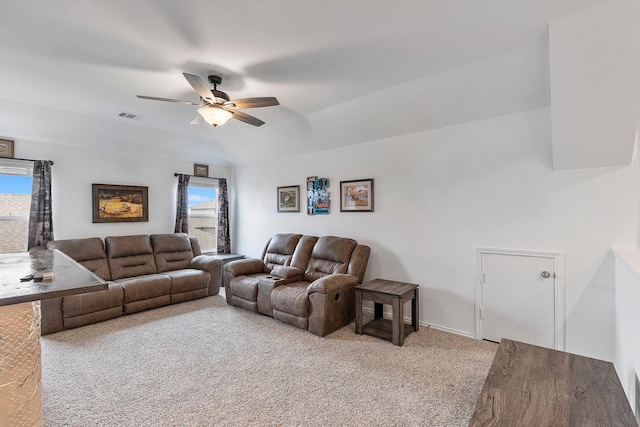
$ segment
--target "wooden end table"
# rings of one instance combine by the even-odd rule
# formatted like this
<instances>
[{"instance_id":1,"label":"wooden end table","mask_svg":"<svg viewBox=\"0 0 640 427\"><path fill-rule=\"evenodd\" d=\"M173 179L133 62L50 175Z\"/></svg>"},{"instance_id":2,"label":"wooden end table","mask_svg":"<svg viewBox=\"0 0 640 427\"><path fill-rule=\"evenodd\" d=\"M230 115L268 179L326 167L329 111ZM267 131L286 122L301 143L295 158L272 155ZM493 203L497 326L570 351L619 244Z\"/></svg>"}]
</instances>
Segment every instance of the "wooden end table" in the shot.
<instances>
[{"instance_id":1,"label":"wooden end table","mask_svg":"<svg viewBox=\"0 0 640 427\"><path fill-rule=\"evenodd\" d=\"M413 331L419 331L419 294L418 289L419 285L382 279L375 279L355 287L356 306L356 333L362 335L363 333L390 341L395 345L400 346L404 345L404 338ZM363 313L362 300L374 301L374 320L363 326ZM410 328L405 328L404 319L404 304L410 300L412 304L412 323ZM392 306L392 320L383 319L383 304L388 304Z\"/></svg>"}]
</instances>

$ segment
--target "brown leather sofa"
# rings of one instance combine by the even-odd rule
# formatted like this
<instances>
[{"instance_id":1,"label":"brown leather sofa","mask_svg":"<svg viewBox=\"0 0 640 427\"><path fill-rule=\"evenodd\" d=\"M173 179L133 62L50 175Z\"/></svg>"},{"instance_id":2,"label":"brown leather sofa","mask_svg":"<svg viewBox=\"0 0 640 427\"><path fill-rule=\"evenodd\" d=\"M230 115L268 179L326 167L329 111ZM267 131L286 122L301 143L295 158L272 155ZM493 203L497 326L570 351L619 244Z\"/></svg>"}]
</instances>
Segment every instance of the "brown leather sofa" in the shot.
<instances>
[{"instance_id":1,"label":"brown leather sofa","mask_svg":"<svg viewBox=\"0 0 640 427\"><path fill-rule=\"evenodd\" d=\"M371 248L359 244L353 239L331 236L320 237L295 234L276 234L267 242L261 259L247 259L230 262L224 266L225 295L228 303L259 313L267 315L320 336L324 336L344 326L355 318L355 286L363 280Z\"/></svg>"},{"instance_id":2,"label":"brown leather sofa","mask_svg":"<svg viewBox=\"0 0 640 427\"><path fill-rule=\"evenodd\" d=\"M105 237L104 242L99 237L53 241L48 244L49 249L57 249L65 253L108 283L107 290L45 300L41 304L41 330L43 335L106 320L135 312L218 294L222 280L222 261L212 256L202 255L197 239L182 233L168 234L118 236Z\"/></svg>"}]
</instances>

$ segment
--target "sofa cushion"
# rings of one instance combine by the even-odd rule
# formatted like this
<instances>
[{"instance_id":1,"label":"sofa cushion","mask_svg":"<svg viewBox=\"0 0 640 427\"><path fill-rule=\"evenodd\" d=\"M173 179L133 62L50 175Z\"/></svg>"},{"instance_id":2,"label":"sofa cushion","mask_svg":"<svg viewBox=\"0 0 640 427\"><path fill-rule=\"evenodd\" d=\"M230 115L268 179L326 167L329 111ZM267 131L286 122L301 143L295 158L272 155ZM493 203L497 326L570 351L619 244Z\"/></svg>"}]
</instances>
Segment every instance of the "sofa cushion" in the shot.
<instances>
[{"instance_id":1,"label":"sofa cushion","mask_svg":"<svg viewBox=\"0 0 640 427\"><path fill-rule=\"evenodd\" d=\"M92 238L87 238L51 241L46 246L51 249L58 249L104 280L111 280L111 276L107 256L102 239L96 237Z\"/></svg>"},{"instance_id":2,"label":"sofa cushion","mask_svg":"<svg viewBox=\"0 0 640 427\"><path fill-rule=\"evenodd\" d=\"M159 273L189 268L191 260L194 256L190 240L188 235L183 233L175 233L173 234L155 234L150 236L151 245L152 245L155 263Z\"/></svg>"},{"instance_id":3,"label":"sofa cushion","mask_svg":"<svg viewBox=\"0 0 640 427\"><path fill-rule=\"evenodd\" d=\"M304 276L304 280L311 282L330 274L343 274L347 272L348 265L350 257L357 244L356 240L332 236L323 236L318 239L313 248Z\"/></svg>"},{"instance_id":4,"label":"sofa cushion","mask_svg":"<svg viewBox=\"0 0 640 427\"><path fill-rule=\"evenodd\" d=\"M274 314L276 310L282 312L305 318L309 317L309 301L306 290L309 284L308 282L295 282L274 288L271 294L271 300Z\"/></svg>"},{"instance_id":5,"label":"sofa cushion","mask_svg":"<svg viewBox=\"0 0 640 427\"><path fill-rule=\"evenodd\" d=\"M62 310L64 318L74 317L94 312L110 309L116 307L120 307L120 313L123 302L123 289L121 285L117 283L109 283L108 289L100 291L79 294L75 295L65 296L62 302Z\"/></svg>"},{"instance_id":6,"label":"sofa cushion","mask_svg":"<svg viewBox=\"0 0 640 427\"><path fill-rule=\"evenodd\" d=\"M229 287L226 291L231 293L231 295L253 302L257 302L258 282L260 277L267 277L269 274L264 273L262 274L247 276L240 276L233 278L233 279Z\"/></svg>"},{"instance_id":7,"label":"sofa cushion","mask_svg":"<svg viewBox=\"0 0 640 427\"><path fill-rule=\"evenodd\" d=\"M125 304L137 301L145 300L163 296L169 296L171 289L171 278L166 275L160 274L149 275L120 279L117 280L122 286L124 292L123 303Z\"/></svg>"},{"instance_id":8,"label":"sofa cushion","mask_svg":"<svg viewBox=\"0 0 640 427\"><path fill-rule=\"evenodd\" d=\"M171 282L170 293L173 294L208 288L210 276L207 272L195 269L184 269L161 273L171 278Z\"/></svg>"},{"instance_id":9,"label":"sofa cushion","mask_svg":"<svg viewBox=\"0 0 640 427\"><path fill-rule=\"evenodd\" d=\"M129 236L110 236L105 238L106 249L108 257L112 280L140 276L157 273L157 271L150 239L149 235L133 235Z\"/></svg>"}]
</instances>

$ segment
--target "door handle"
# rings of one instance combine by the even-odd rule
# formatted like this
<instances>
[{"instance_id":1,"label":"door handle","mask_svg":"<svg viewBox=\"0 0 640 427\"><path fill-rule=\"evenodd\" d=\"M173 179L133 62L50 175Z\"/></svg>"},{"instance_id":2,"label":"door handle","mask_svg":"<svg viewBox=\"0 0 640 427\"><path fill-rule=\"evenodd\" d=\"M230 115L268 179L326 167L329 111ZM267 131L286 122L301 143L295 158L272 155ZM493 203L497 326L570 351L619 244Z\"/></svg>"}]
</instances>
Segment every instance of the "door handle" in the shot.
<instances>
[{"instance_id":1,"label":"door handle","mask_svg":"<svg viewBox=\"0 0 640 427\"><path fill-rule=\"evenodd\" d=\"M541 277L545 278L545 279L550 277L551 276L550 272L546 271L542 271L541 273Z\"/></svg>"}]
</instances>

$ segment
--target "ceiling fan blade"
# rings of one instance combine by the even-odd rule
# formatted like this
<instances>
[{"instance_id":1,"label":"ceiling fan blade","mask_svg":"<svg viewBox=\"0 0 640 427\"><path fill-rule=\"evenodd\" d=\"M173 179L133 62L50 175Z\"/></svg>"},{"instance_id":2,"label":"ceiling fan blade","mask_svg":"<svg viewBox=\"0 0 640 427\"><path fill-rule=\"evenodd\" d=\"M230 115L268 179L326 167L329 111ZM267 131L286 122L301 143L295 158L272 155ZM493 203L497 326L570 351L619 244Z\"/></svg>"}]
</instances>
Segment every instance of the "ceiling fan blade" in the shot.
<instances>
[{"instance_id":1,"label":"ceiling fan blade","mask_svg":"<svg viewBox=\"0 0 640 427\"><path fill-rule=\"evenodd\" d=\"M199 114L197 114L189 124L196 125L200 124L204 122L204 117Z\"/></svg>"},{"instance_id":2,"label":"ceiling fan blade","mask_svg":"<svg viewBox=\"0 0 640 427\"><path fill-rule=\"evenodd\" d=\"M199 76L187 73L183 73L184 76L197 93L204 99L208 99L209 100L214 101L215 97L208 86L206 84Z\"/></svg>"},{"instance_id":3,"label":"ceiling fan blade","mask_svg":"<svg viewBox=\"0 0 640 427\"><path fill-rule=\"evenodd\" d=\"M253 116L247 114L240 111L232 110L226 110L233 114L233 118L252 125L257 127L261 126L266 123L265 122Z\"/></svg>"},{"instance_id":4,"label":"ceiling fan blade","mask_svg":"<svg viewBox=\"0 0 640 427\"><path fill-rule=\"evenodd\" d=\"M279 105L278 100L274 97L257 97L253 98L249 98L232 100L225 103L225 106L228 106L238 108L253 108L274 106Z\"/></svg>"},{"instance_id":5,"label":"ceiling fan blade","mask_svg":"<svg viewBox=\"0 0 640 427\"><path fill-rule=\"evenodd\" d=\"M180 100L163 98L147 96L137 95L138 98L143 99L169 102L180 103L190 105L202 106L207 105L201 102L198 103L189 101Z\"/></svg>"}]
</instances>

